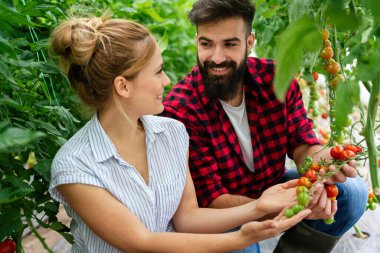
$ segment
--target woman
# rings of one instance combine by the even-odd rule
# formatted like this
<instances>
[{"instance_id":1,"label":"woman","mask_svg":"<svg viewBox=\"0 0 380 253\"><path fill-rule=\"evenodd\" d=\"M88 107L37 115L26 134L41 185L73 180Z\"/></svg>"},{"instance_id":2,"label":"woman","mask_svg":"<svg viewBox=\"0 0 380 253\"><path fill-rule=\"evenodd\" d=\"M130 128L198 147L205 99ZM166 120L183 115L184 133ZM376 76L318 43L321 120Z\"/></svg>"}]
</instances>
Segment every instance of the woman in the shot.
<instances>
[{"instance_id":1,"label":"woman","mask_svg":"<svg viewBox=\"0 0 380 253\"><path fill-rule=\"evenodd\" d=\"M74 18L63 23L52 32L52 48L66 68L70 82L82 100L96 111L91 120L60 149L53 162L50 192L53 198L63 203L69 216L73 218L71 228L75 241L72 252L222 252L240 249L258 241L275 236L302 220L311 210L306 210L289 219L283 219L281 214L274 219L261 222L250 222L269 214L277 214L295 201L295 181L270 188L258 200L242 206L226 209L198 209L193 183L187 167L188 137L184 126L175 120L150 115L159 113L163 110L162 97L165 87L170 82L164 71L160 50L154 38L145 27L132 21L100 18ZM244 224L238 232L220 233Z\"/></svg>"}]
</instances>

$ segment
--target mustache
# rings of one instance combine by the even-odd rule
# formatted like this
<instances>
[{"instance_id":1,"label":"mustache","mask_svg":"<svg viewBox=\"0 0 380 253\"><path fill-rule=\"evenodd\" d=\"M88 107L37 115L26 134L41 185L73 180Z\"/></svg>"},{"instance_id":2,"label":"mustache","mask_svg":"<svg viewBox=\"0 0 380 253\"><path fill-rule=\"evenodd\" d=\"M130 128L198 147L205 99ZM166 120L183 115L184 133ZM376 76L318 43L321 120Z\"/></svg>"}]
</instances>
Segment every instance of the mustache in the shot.
<instances>
[{"instance_id":1,"label":"mustache","mask_svg":"<svg viewBox=\"0 0 380 253\"><path fill-rule=\"evenodd\" d=\"M215 68L231 67L235 66L234 62L232 61L225 61L219 64L214 63L216 62L210 61L205 61L204 63L204 67L207 68L213 68L217 67Z\"/></svg>"}]
</instances>

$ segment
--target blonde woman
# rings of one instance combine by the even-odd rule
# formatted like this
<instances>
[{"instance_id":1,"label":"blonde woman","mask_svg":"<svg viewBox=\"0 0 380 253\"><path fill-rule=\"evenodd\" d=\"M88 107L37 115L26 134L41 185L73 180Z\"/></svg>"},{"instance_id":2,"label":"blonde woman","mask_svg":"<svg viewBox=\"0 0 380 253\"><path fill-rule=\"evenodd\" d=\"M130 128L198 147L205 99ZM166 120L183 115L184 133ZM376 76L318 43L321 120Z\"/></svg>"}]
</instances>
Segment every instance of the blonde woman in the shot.
<instances>
[{"instance_id":1,"label":"blonde woman","mask_svg":"<svg viewBox=\"0 0 380 253\"><path fill-rule=\"evenodd\" d=\"M260 240L275 236L302 220L311 210L305 210L290 219L282 219L281 211L295 201L295 180L270 188L257 200L235 208L221 209L198 208L192 179L189 173L187 157L189 140L184 125L175 120L153 115L163 111L162 98L165 86L169 84L169 80L163 69L163 63L160 50L154 38L145 27L132 21L94 17L90 18L75 18L64 22L53 31L51 39L52 50L60 59L67 73L71 84L84 103L93 108L96 112L88 123L63 146L57 154L52 165L51 195L65 206L67 212L72 218L71 230L75 240L72 252L215 252L223 252L241 249ZM253 221L269 214L276 219L257 222ZM221 232L243 225L239 231L228 233ZM318 186L316 193L321 192Z\"/></svg>"}]
</instances>

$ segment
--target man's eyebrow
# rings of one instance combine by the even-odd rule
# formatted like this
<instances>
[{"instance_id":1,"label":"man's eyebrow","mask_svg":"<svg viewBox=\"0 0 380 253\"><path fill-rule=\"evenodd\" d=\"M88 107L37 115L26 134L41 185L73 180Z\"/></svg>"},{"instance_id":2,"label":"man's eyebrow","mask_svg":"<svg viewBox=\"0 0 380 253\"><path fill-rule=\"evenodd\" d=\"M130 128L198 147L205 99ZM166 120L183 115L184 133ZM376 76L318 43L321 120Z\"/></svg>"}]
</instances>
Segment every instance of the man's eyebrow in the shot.
<instances>
[{"instance_id":1,"label":"man's eyebrow","mask_svg":"<svg viewBox=\"0 0 380 253\"><path fill-rule=\"evenodd\" d=\"M233 42L240 41L240 39L236 37L232 37L234 38L230 38L223 41L225 42Z\"/></svg>"},{"instance_id":2,"label":"man's eyebrow","mask_svg":"<svg viewBox=\"0 0 380 253\"><path fill-rule=\"evenodd\" d=\"M225 42L234 42L239 41L241 40L237 37L234 37L230 38L223 40ZM212 42L212 40L206 37L202 36L198 38L200 39L198 40L203 40L208 42Z\"/></svg>"},{"instance_id":3,"label":"man's eyebrow","mask_svg":"<svg viewBox=\"0 0 380 253\"><path fill-rule=\"evenodd\" d=\"M212 42L212 40L206 37L202 36L198 38L200 39L198 40L204 40L210 42Z\"/></svg>"}]
</instances>

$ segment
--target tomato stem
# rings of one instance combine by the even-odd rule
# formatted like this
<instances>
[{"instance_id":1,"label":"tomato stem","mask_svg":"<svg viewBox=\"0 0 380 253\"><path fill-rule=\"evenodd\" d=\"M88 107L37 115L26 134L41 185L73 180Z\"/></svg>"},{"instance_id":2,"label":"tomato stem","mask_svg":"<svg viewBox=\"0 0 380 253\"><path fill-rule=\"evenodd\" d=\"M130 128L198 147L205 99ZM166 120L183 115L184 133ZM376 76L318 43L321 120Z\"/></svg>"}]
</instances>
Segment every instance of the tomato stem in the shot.
<instances>
[{"instance_id":1,"label":"tomato stem","mask_svg":"<svg viewBox=\"0 0 380 253\"><path fill-rule=\"evenodd\" d=\"M372 88L369 101L368 107L366 124L364 130L364 134L367 145L370 171L371 181L373 189L377 199L380 200L380 185L378 175L377 150L375 142L374 126L376 121L377 111L379 106L380 98L380 72L378 72L376 78L372 82Z\"/></svg>"}]
</instances>

